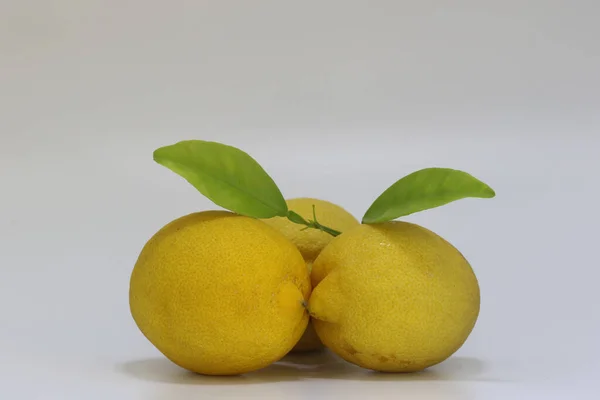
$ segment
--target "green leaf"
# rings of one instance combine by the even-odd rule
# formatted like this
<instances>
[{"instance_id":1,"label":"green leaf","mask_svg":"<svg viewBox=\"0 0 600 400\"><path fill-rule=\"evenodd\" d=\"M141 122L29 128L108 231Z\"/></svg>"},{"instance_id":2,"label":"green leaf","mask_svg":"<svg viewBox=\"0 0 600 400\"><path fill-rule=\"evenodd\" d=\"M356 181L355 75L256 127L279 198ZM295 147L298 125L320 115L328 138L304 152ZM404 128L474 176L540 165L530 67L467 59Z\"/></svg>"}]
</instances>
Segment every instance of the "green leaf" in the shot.
<instances>
[{"instance_id":1,"label":"green leaf","mask_svg":"<svg viewBox=\"0 0 600 400\"><path fill-rule=\"evenodd\" d=\"M495 196L494 190L487 185L466 172L445 168L427 168L413 173L399 180L382 193L369 208L361 221L368 224L388 221L417 212L441 206L454 201L468 197L485 198L491 198Z\"/></svg>"},{"instance_id":2,"label":"green leaf","mask_svg":"<svg viewBox=\"0 0 600 400\"><path fill-rule=\"evenodd\" d=\"M287 216L287 205L283 196L274 181L256 161L246 153L234 147L215 142L196 140L190 140L181 142L155 150L153 156L155 161L183 177L204 195L217 205L239 214L257 218L270 218L276 216Z\"/></svg>"},{"instance_id":3,"label":"green leaf","mask_svg":"<svg viewBox=\"0 0 600 400\"><path fill-rule=\"evenodd\" d=\"M289 210L287 216L288 219L296 224L309 225L309 222L305 220L302 216L295 212L291 210Z\"/></svg>"}]
</instances>

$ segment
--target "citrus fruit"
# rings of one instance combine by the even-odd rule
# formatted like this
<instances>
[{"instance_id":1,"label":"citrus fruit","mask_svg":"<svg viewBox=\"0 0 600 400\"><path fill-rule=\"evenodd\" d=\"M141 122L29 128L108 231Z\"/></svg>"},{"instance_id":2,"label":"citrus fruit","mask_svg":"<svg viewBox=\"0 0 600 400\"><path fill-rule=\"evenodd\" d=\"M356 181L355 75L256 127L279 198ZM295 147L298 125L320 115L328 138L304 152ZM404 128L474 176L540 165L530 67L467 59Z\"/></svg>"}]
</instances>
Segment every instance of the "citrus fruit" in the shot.
<instances>
[{"instance_id":1,"label":"citrus fruit","mask_svg":"<svg viewBox=\"0 0 600 400\"><path fill-rule=\"evenodd\" d=\"M317 219L319 223L335 230L343 232L360 224L354 216L340 206L327 201L311 198L294 198L286 201L289 209L297 213L307 220L313 218L313 206L314 204ZM309 274L315 259L329 242L333 239L332 235L316 229L306 229L301 225L293 223L286 218L276 217L264 221L274 227L295 244L304 258ZM305 333L292 351L310 351L322 349L323 345L314 331L313 325L309 323Z\"/></svg>"},{"instance_id":2,"label":"citrus fruit","mask_svg":"<svg viewBox=\"0 0 600 400\"><path fill-rule=\"evenodd\" d=\"M175 220L158 231L144 246L133 270L130 281L130 310L136 324L149 341L172 362L188 370L207 375L233 375L260 369L283 357L298 342L308 323L308 316L303 304L310 294L310 282L303 258L297 248L281 234L262 221L223 211L209 211L191 214Z\"/></svg>"},{"instance_id":3,"label":"citrus fruit","mask_svg":"<svg viewBox=\"0 0 600 400\"><path fill-rule=\"evenodd\" d=\"M415 224L395 221L371 225L360 225L333 239L314 262L312 271L313 291L309 303L314 328L324 344L346 360L362 367L380 371L397 372L409 372L421 370L445 360L462 346L476 323L480 306L480 294L478 282L468 262L456 248L436 234Z\"/></svg>"}]
</instances>

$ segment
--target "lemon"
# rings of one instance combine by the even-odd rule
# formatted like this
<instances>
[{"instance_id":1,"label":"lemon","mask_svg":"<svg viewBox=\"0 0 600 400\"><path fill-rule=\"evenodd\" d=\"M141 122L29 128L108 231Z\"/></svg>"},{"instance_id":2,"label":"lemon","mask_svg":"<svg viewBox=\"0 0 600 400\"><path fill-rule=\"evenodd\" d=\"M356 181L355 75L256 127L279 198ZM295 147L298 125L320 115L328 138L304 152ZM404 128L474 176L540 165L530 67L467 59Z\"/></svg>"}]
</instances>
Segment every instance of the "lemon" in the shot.
<instances>
[{"instance_id":1,"label":"lemon","mask_svg":"<svg viewBox=\"0 0 600 400\"><path fill-rule=\"evenodd\" d=\"M359 225L358 220L342 207L327 201L311 198L295 198L287 200L288 209L294 211L306 219L313 219L313 205L314 205L318 222L327 227L343 232ZM283 217L276 217L264 221L278 230L296 245L304 258L309 272L315 259L325 247L333 238L330 234L314 229L303 229L302 225L296 224ZM310 323L305 333L292 351L311 351L324 348Z\"/></svg>"},{"instance_id":2,"label":"lemon","mask_svg":"<svg viewBox=\"0 0 600 400\"><path fill-rule=\"evenodd\" d=\"M454 246L433 232L414 224L398 221L372 225L361 225L335 238L321 253L313 265L312 277L314 290L308 303L316 332L324 344L346 360L365 368L390 372L408 372L421 370L445 360L461 347L474 327L479 313L480 297L478 282L468 262Z\"/></svg>"},{"instance_id":3,"label":"lemon","mask_svg":"<svg viewBox=\"0 0 600 400\"><path fill-rule=\"evenodd\" d=\"M171 222L154 235L143 248L132 272L130 283L130 310L136 324L149 341L172 362L188 370L207 375L225 375L240 374L262 368L283 357L298 342L308 323L308 315L303 305L310 293L310 281L303 258L295 246L281 234L261 221L223 211L209 211L190 214Z\"/></svg>"}]
</instances>

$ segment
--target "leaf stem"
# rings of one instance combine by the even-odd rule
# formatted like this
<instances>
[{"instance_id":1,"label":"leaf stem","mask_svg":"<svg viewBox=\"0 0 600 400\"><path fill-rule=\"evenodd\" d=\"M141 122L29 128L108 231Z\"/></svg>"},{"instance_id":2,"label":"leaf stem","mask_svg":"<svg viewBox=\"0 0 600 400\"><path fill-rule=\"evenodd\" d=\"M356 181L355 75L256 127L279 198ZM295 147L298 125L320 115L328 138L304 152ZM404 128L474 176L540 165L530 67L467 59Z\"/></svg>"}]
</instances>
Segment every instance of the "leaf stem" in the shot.
<instances>
[{"instance_id":1,"label":"leaf stem","mask_svg":"<svg viewBox=\"0 0 600 400\"><path fill-rule=\"evenodd\" d=\"M310 228L320 230L331 235L335 237L341 234L341 232L331 228L323 225L319 223L316 217L315 205L313 205L313 219L306 220L301 216L293 211L289 210L287 216L290 221L301 225L305 225L306 229Z\"/></svg>"}]
</instances>

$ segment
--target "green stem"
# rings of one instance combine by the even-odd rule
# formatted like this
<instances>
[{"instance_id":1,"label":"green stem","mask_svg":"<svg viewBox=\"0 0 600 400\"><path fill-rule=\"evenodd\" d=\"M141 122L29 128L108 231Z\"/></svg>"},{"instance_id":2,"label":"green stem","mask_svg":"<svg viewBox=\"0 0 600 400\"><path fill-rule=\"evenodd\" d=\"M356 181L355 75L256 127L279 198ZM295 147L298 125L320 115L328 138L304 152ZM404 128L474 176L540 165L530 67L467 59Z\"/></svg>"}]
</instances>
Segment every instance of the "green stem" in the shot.
<instances>
[{"instance_id":1,"label":"green stem","mask_svg":"<svg viewBox=\"0 0 600 400\"><path fill-rule=\"evenodd\" d=\"M324 226L316 222L315 221L316 227L316 229L319 229L335 237L341 234L342 233L338 231L333 229L326 226Z\"/></svg>"},{"instance_id":2,"label":"green stem","mask_svg":"<svg viewBox=\"0 0 600 400\"><path fill-rule=\"evenodd\" d=\"M313 204L313 220L307 220L298 214L293 211L289 210L287 216L290 221L298 224L303 225L307 228L317 229L327 233L335 237L341 234L341 232L331 228L323 225L318 222L316 216L315 207Z\"/></svg>"}]
</instances>

